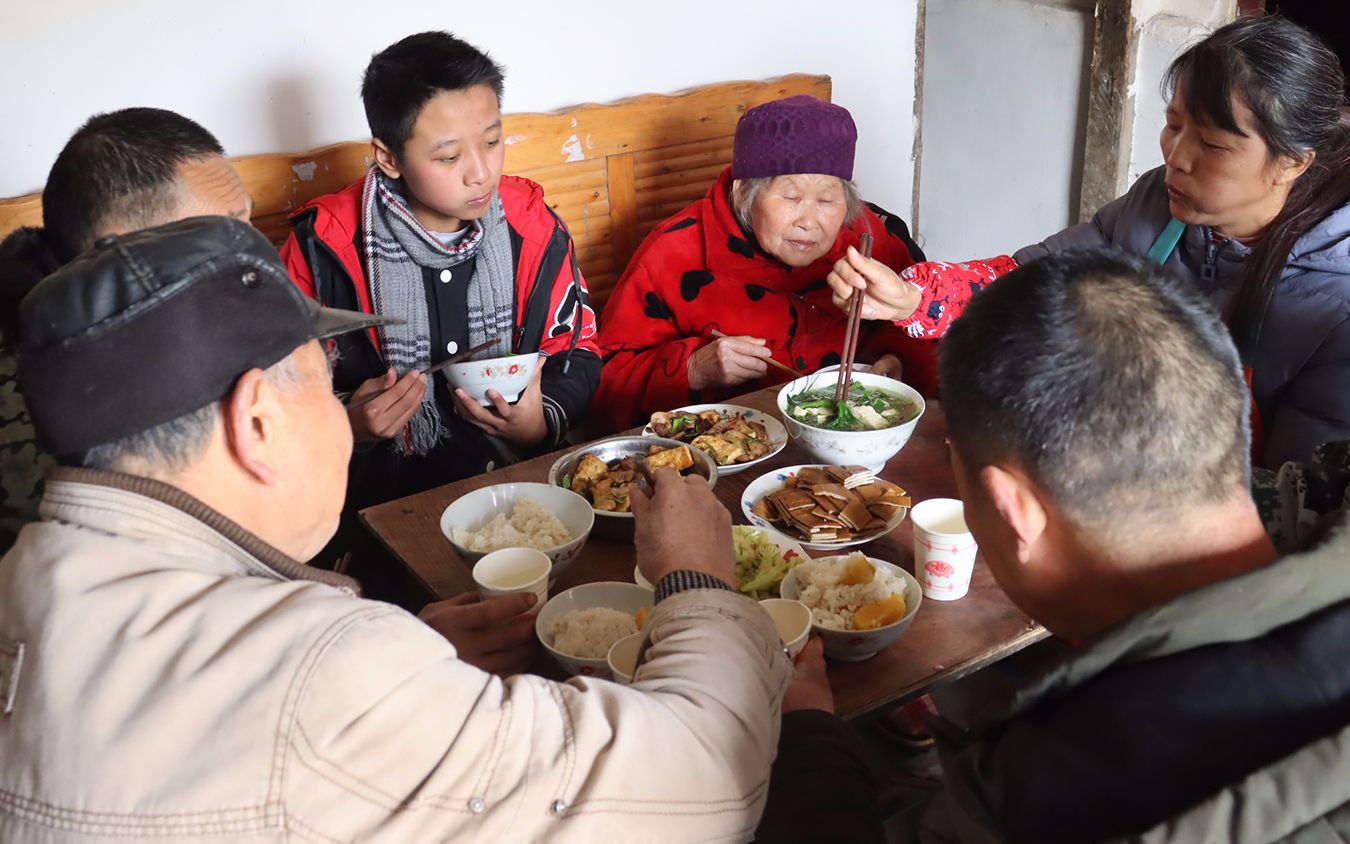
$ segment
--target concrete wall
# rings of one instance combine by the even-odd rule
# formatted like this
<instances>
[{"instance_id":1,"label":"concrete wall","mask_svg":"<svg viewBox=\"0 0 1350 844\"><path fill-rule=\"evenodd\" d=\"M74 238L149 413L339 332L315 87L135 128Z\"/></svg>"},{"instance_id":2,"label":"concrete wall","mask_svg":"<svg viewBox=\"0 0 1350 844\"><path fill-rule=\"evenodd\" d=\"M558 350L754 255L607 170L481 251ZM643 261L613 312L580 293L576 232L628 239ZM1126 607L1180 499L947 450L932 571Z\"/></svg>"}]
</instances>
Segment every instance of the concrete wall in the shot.
<instances>
[{"instance_id":1,"label":"concrete wall","mask_svg":"<svg viewBox=\"0 0 1350 844\"><path fill-rule=\"evenodd\" d=\"M1134 101L1134 115L1129 158L1128 183L1132 184L1139 176L1162 163L1159 135L1165 122L1166 103L1160 90L1161 79L1170 62L1189 46L1219 26L1234 19L1236 12L1236 0L1135 0L1136 48L1135 73L1131 88Z\"/></svg>"},{"instance_id":2,"label":"concrete wall","mask_svg":"<svg viewBox=\"0 0 1350 844\"><path fill-rule=\"evenodd\" d=\"M1037 0L926 0L918 230L929 258L951 260L998 255L1039 239L1070 224L1077 209L1087 105L1085 79L1090 64L1093 29L1092 3Z\"/></svg>"},{"instance_id":3,"label":"concrete wall","mask_svg":"<svg viewBox=\"0 0 1350 844\"><path fill-rule=\"evenodd\" d=\"M519 0L510 4L399 0L376 4L354 0L239 0L225 5L152 0L106 3L93 0L5 1L0 51L11 71L0 76L0 111L8 123L0 138L0 197L39 190L52 160L72 131L92 113L133 105L155 105L181 111L216 133L231 154L296 150L368 136L358 95L359 75L373 52L412 32L446 28L491 51L508 68L506 111L537 111L734 79L759 79L797 71L832 75L835 100L851 109L860 128L857 174L868 198L907 216L912 204L916 0L860 0L836 11L809 0L779 0L770 6L751 1L685 0L679 4L594 0L582 4Z\"/></svg>"}]
</instances>

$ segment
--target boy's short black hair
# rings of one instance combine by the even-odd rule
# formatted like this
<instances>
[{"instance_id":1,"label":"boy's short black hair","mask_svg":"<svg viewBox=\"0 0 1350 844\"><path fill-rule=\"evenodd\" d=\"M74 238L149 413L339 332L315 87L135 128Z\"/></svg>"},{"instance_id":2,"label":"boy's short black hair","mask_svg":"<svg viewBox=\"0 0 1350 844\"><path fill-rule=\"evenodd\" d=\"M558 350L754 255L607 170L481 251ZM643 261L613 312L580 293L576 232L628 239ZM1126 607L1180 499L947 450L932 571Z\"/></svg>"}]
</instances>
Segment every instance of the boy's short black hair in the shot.
<instances>
[{"instance_id":1,"label":"boy's short black hair","mask_svg":"<svg viewBox=\"0 0 1350 844\"><path fill-rule=\"evenodd\" d=\"M504 70L485 53L447 32L430 31L408 36L373 56L363 76L361 93L371 133L400 158L419 114L427 102L441 92L463 90L486 84L494 91L500 108L504 87Z\"/></svg>"},{"instance_id":2,"label":"boy's short black hair","mask_svg":"<svg viewBox=\"0 0 1350 844\"><path fill-rule=\"evenodd\" d=\"M1081 528L1129 522L1159 511L1222 502L1249 482L1249 397L1234 344L1217 313L1199 293L1149 260L1108 249L1051 255L1017 269L978 294L941 342L941 391L951 442L971 478L988 464L1017 466L1042 486L1066 515Z\"/></svg>"},{"instance_id":3,"label":"boy's short black hair","mask_svg":"<svg viewBox=\"0 0 1350 844\"><path fill-rule=\"evenodd\" d=\"M171 189L179 181L178 167L187 162L225 153L219 141L201 125L173 111L139 106L93 116L72 136L53 164L43 192L43 218L45 235L62 264L87 249L106 226L137 227L142 219L157 220L165 204L177 201Z\"/></svg>"}]
</instances>

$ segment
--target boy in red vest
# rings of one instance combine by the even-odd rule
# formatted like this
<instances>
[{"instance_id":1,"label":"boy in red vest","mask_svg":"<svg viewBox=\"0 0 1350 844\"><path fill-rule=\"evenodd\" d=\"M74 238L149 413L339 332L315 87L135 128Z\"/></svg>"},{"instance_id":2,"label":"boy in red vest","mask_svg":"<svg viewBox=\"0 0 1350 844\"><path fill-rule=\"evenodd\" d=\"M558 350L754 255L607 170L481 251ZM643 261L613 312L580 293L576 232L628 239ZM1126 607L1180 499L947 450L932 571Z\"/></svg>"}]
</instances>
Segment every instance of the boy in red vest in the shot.
<instances>
[{"instance_id":1,"label":"boy in red vest","mask_svg":"<svg viewBox=\"0 0 1350 844\"><path fill-rule=\"evenodd\" d=\"M547 207L539 184L502 174L505 148L501 112L503 70L484 53L446 32L427 32L407 37L374 56L363 77L362 94L372 137L374 163L366 175L339 192L317 198L293 214L294 231L281 253L300 289L325 305L400 318L404 323L348 336L339 342L334 387L348 394L348 412L357 444L348 485L347 512L487 471L523 456L555 448L586 409L598 383L601 363L594 341L595 322L566 225ZM514 404L492 390L489 408L421 371L453 354L490 342L476 359L537 352L544 356L534 380Z\"/></svg>"}]
</instances>

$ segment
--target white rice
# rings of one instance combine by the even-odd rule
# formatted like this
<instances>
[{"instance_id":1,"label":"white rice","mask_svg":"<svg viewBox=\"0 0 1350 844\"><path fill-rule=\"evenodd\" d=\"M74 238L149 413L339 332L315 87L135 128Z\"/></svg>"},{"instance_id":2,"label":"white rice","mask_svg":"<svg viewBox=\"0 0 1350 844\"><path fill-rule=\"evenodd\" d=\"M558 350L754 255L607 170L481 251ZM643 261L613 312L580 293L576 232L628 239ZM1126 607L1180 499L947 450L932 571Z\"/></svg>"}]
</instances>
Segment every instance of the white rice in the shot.
<instances>
[{"instance_id":1,"label":"white rice","mask_svg":"<svg viewBox=\"0 0 1350 844\"><path fill-rule=\"evenodd\" d=\"M612 608L597 607L569 612L554 620L550 633L550 646L560 652L576 658L605 660L611 646L621 638L638 632L635 616Z\"/></svg>"},{"instance_id":2,"label":"white rice","mask_svg":"<svg viewBox=\"0 0 1350 844\"><path fill-rule=\"evenodd\" d=\"M821 560L803 562L794 569L796 580L799 587L799 600L810 608L815 623L830 629L849 631L854 630L853 614L862 607L885 599L894 594L904 595L904 581L882 566L876 566L872 582L868 584L840 586L838 582L843 572L847 558L833 562Z\"/></svg>"},{"instance_id":3,"label":"white rice","mask_svg":"<svg viewBox=\"0 0 1350 844\"><path fill-rule=\"evenodd\" d=\"M509 515L500 513L474 531L456 527L452 531L454 541L468 550L478 552L488 552L506 548L531 548L539 550L549 550L570 542L573 537L558 517L535 501L523 497L516 500Z\"/></svg>"}]
</instances>

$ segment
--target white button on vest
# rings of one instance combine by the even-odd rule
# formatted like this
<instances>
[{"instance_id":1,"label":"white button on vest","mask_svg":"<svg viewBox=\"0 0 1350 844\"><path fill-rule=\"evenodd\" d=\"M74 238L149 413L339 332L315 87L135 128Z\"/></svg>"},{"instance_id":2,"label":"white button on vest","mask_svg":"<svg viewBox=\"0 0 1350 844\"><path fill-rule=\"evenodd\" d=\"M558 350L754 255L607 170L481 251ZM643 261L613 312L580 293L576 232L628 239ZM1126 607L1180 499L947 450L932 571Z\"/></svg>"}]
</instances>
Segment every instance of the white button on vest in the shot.
<instances>
[{"instance_id":1,"label":"white button on vest","mask_svg":"<svg viewBox=\"0 0 1350 844\"><path fill-rule=\"evenodd\" d=\"M440 273L439 277L441 282L446 283L450 281L452 277L452 273L450 269L443 269Z\"/></svg>"},{"instance_id":2,"label":"white button on vest","mask_svg":"<svg viewBox=\"0 0 1350 844\"><path fill-rule=\"evenodd\" d=\"M458 344L454 341L449 341L446 348L448 353L453 355L458 349Z\"/></svg>"}]
</instances>

